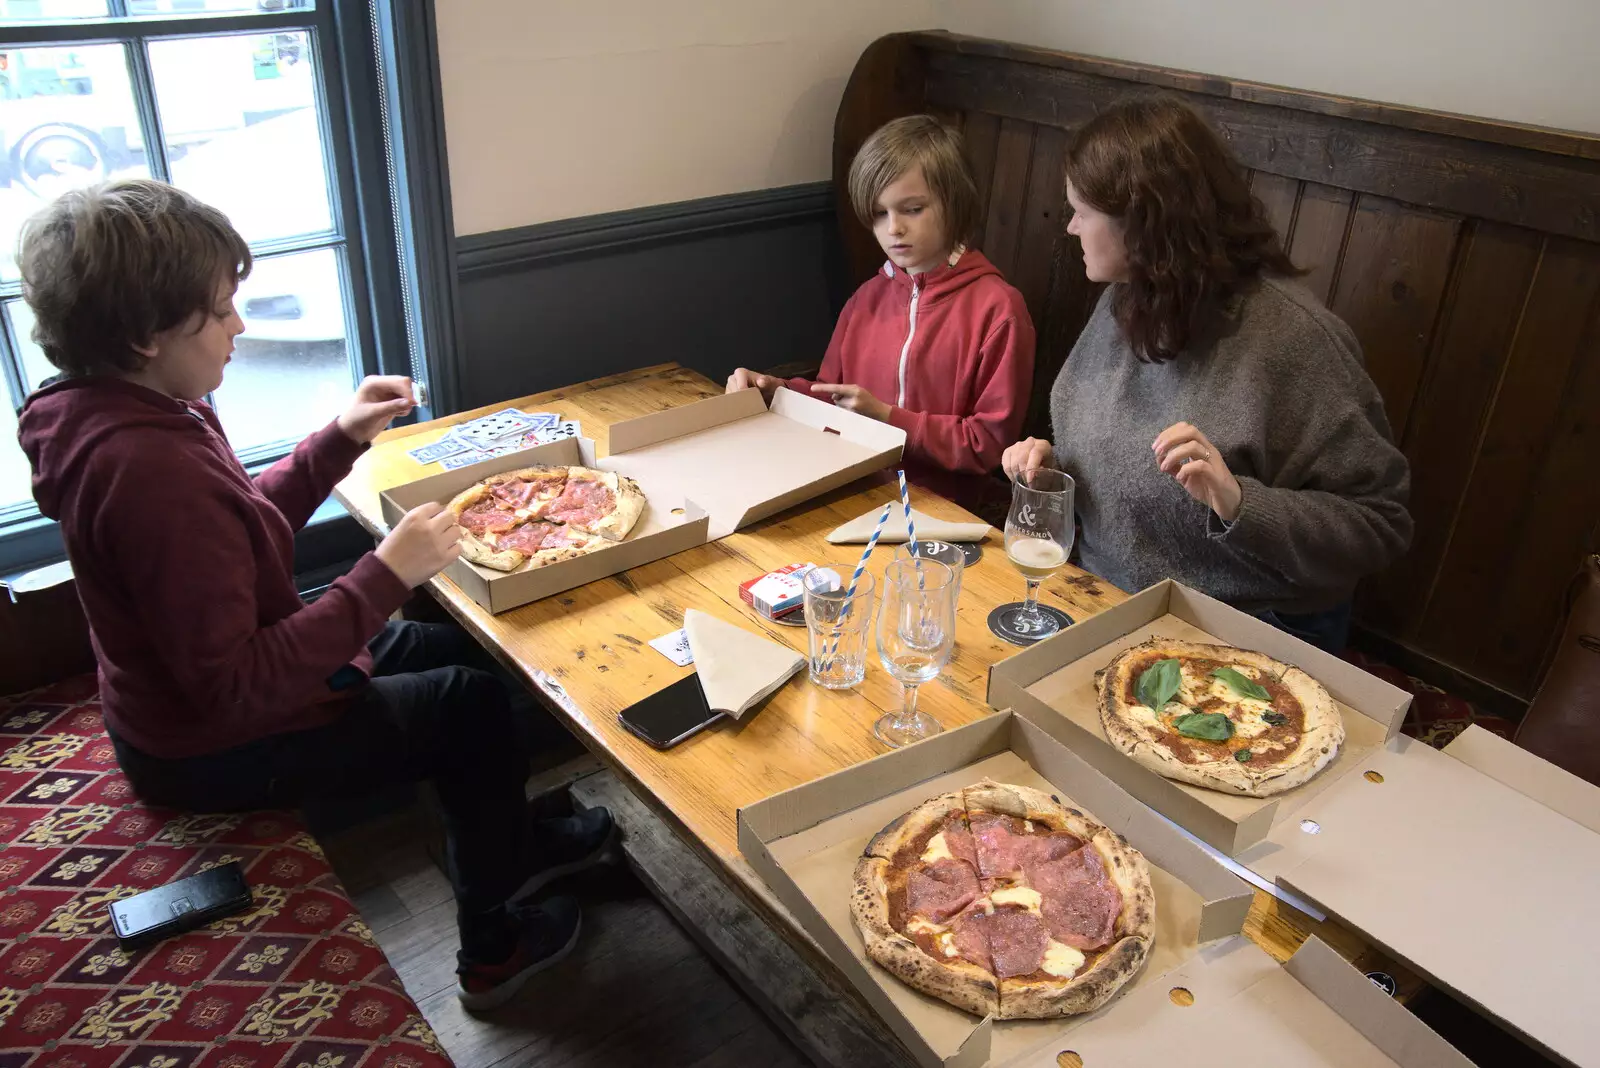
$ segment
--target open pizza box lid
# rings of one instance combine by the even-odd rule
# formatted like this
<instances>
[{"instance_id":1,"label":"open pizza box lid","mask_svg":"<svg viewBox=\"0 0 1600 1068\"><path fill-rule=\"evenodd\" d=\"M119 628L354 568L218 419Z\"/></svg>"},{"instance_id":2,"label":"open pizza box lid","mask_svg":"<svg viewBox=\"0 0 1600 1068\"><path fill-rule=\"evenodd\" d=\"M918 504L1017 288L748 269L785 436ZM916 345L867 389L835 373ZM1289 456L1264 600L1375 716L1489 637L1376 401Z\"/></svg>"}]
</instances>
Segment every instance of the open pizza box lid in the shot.
<instances>
[{"instance_id":1,"label":"open pizza box lid","mask_svg":"<svg viewBox=\"0 0 1600 1068\"><path fill-rule=\"evenodd\" d=\"M1600 853L1600 789L1475 725L1440 750L1404 737L1362 762L1370 776L1351 776L1302 807L1296 818L1237 859L1248 868L1304 896L1422 974L1564 1063L1600 1066Z\"/></svg>"},{"instance_id":2,"label":"open pizza box lid","mask_svg":"<svg viewBox=\"0 0 1600 1068\"><path fill-rule=\"evenodd\" d=\"M1313 798L1349 776L1365 769L1368 756L1394 743L1411 702L1411 695L1344 661L1274 627L1168 579L991 667L986 700L995 708L1011 707L1063 723L1063 736L1080 756L1140 800L1231 857L1263 839ZM1100 722L1095 674L1121 652L1154 636L1225 645L1257 651L1300 668L1330 691L1343 720L1347 737L1339 756L1308 783L1270 798L1241 797L1170 780L1133 761L1106 740Z\"/></svg>"},{"instance_id":3,"label":"open pizza box lid","mask_svg":"<svg viewBox=\"0 0 1600 1068\"><path fill-rule=\"evenodd\" d=\"M1254 894L1194 842L1088 764L1058 738L1059 716L1043 722L1009 710L762 800L738 811L739 844L745 858L920 1063L931 1068L1053 1068L1061 1051L1073 1050L1089 1068L1186 1065L1247 1066L1382 1066L1464 1068L1468 1062L1325 945L1312 940L1284 967L1239 934ZM929 797L971 784L985 777L1051 790L1124 835L1149 859L1156 896L1156 939L1146 966L1111 1003L1091 1015L1057 1020L982 1020L910 988L868 959L848 910L855 861L876 831ZM1179 986L1192 997L1192 1004L1179 1004Z\"/></svg>"},{"instance_id":4,"label":"open pizza box lid","mask_svg":"<svg viewBox=\"0 0 1600 1068\"><path fill-rule=\"evenodd\" d=\"M384 520L391 528L408 510L429 501L445 502L477 481L497 473L540 464L588 465L634 477L647 497L646 509L630 535L622 542L575 559L524 572L502 573L457 559L443 572L479 604L495 614L703 544L896 462L904 449L905 431L781 388L769 408L758 390L719 396L611 425L607 455L599 457L593 440L568 439L523 450L386 489L380 496Z\"/></svg>"}]
</instances>

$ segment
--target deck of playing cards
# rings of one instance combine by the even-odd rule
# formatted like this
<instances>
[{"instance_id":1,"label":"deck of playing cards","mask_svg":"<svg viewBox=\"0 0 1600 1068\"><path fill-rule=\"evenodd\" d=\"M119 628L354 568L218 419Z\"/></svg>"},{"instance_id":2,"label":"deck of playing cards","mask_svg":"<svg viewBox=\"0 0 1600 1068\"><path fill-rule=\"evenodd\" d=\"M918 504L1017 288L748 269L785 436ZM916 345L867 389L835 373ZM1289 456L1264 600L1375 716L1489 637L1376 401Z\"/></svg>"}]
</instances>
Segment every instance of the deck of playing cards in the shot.
<instances>
[{"instance_id":1,"label":"deck of playing cards","mask_svg":"<svg viewBox=\"0 0 1600 1068\"><path fill-rule=\"evenodd\" d=\"M438 463L447 471L560 439L581 436L581 427L577 421L562 422L558 413L546 412L527 413L515 408L508 408L452 427L438 441L410 450L409 454L421 465Z\"/></svg>"},{"instance_id":2,"label":"deck of playing cards","mask_svg":"<svg viewBox=\"0 0 1600 1068\"><path fill-rule=\"evenodd\" d=\"M740 598L766 618L777 620L803 606L803 577L816 566L810 563L795 563L746 581L739 586Z\"/></svg>"}]
</instances>

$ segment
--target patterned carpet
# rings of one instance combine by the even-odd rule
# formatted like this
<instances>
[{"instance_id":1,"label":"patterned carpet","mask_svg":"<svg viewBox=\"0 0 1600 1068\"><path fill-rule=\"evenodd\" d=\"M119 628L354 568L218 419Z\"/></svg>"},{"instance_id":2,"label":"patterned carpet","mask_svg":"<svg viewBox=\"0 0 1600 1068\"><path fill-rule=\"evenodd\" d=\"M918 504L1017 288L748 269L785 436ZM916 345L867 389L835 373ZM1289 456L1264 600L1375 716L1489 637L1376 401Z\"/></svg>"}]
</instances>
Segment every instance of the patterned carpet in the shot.
<instances>
[{"instance_id":1,"label":"patterned carpet","mask_svg":"<svg viewBox=\"0 0 1600 1068\"><path fill-rule=\"evenodd\" d=\"M1352 649L1347 649L1341 656L1345 660L1412 694L1415 698L1401 731L1436 748L1442 748L1469 726L1475 724L1509 740L1517 727L1515 722L1500 716L1481 712L1466 700L1406 674L1401 670Z\"/></svg>"},{"instance_id":2,"label":"patterned carpet","mask_svg":"<svg viewBox=\"0 0 1600 1068\"><path fill-rule=\"evenodd\" d=\"M0 1068L437 1068L450 1063L297 814L197 815L150 808L134 799L103 730L93 678L82 678L0 701ZM143 950L124 953L109 930L107 903L231 860L240 860L254 893L253 910Z\"/></svg>"}]
</instances>

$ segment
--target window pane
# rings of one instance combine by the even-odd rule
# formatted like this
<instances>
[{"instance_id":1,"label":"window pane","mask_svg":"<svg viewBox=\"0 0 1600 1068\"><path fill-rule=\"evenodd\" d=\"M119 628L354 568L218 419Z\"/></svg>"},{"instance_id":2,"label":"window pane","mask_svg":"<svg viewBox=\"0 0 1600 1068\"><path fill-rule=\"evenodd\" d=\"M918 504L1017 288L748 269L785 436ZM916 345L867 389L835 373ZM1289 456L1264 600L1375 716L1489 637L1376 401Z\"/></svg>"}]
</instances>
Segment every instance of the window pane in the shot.
<instances>
[{"instance_id":1,"label":"window pane","mask_svg":"<svg viewBox=\"0 0 1600 1068\"><path fill-rule=\"evenodd\" d=\"M130 16L143 17L174 18L195 15L238 13L276 12L295 10L308 10L314 7L312 0L127 0L127 11Z\"/></svg>"},{"instance_id":2,"label":"window pane","mask_svg":"<svg viewBox=\"0 0 1600 1068\"><path fill-rule=\"evenodd\" d=\"M115 44L0 50L5 66L0 72L0 278L15 282L18 277L13 257L17 234L23 221L59 193L112 177L149 175L123 46Z\"/></svg>"},{"instance_id":3,"label":"window pane","mask_svg":"<svg viewBox=\"0 0 1600 1068\"><path fill-rule=\"evenodd\" d=\"M108 6L105 0L0 0L0 21L25 22L51 21L108 17Z\"/></svg>"},{"instance_id":4,"label":"window pane","mask_svg":"<svg viewBox=\"0 0 1600 1068\"><path fill-rule=\"evenodd\" d=\"M273 34L227 35L157 41L150 44L151 64L174 183L225 212L238 230L252 243L327 232L333 228L317 105L318 89L307 32Z\"/></svg>"},{"instance_id":5,"label":"window pane","mask_svg":"<svg viewBox=\"0 0 1600 1068\"><path fill-rule=\"evenodd\" d=\"M4 390L0 387L0 509L20 503L32 503L31 472L25 456L17 440L17 422L16 415Z\"/></svg>"},{"instance_id":6,"label":"window pane","mask_svg":"<svg viewBox=\"0 0 1600 1068\"><path fill-rule=\"evenodd\" d=\"M251 276L242 283L234 301L248 331L237 340L233 358L215 395L218 414L235 450L242 451L279 441L295 441L337 416L353 393L352 372L347 346L340 256L337 250L326 249L256 260Z\"/></svg>"},{"instance_id":7,"label":"window pane","mask_svg":"<svg viewBox=\"0 0 1600 1068\"><path fill-rule=\"evenodd\" d=\"M5 301L5 311L12 325L13 332L22 358L22 377L25 391L29 393L35 390L45 381L61 372L47 360L42 350L32 339L32 331L35 324L35 318L30 307L22 300Z\"/></svg>"}]
</instances>

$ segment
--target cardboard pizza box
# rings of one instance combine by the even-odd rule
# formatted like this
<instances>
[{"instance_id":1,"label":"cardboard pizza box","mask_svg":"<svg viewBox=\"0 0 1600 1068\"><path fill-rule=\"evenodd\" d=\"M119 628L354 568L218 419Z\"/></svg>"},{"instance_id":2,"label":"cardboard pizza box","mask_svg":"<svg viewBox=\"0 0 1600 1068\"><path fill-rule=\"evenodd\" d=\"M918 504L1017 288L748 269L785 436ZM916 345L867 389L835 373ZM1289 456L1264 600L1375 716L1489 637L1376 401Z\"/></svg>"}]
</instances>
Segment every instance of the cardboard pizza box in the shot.
<instances>
[{"instance_id":1,"label":"cardboard pizza box","mask_svg":"<svg viewBox=\"0 0 1600 1068\"><path fill-rule=\"evenodd\" d=\"M1369 755L1363 770L1316 797L1259 845L1238 857L1239 862L1314 902L1412 968L1565 1064L1600 1066L1600 967L1600 908L1600 789L1475 725L1440 750L1406 737Z\"/></svg>"},{"instance_id":2,"label":"cardboard pizza box","mask_svg":"<svg viewBox=\"0 0 1600 1068\"><path fill-rule=\"evenodd\" d=\"M1282 967L1240 934L1254 893L1195 843L1085 761L1058 737L1060 717L1037 722L1026 713L1006 711L765 799L738 811L739 844L747 861L918 1060L929 1068L1050 1068L1069 1049L1087 1066L1227 1065L1231 1068L1298 1066L1401 1066L1405 1068L1465 1068L1468 1062L1322 943L1311 942ZM1156 895L1156 938L1146 967L1106 1007L1086 1016L1044 1021L981 1019L912 989L869 960L848 910L854 864L868 841L881 828L926 798L977 782L985 777L1051 790L1122 834L1148 857Z\"/></svg>"},{"instance_id":3,"label":"cardboard pizza box","mask_svg":"<svg viewBox=\"0 0 1600 1068\"><path fill-rule=\"evenodd\" d=\"M1087 761L1140 800L1232 857L1262 840L1306 803L1347 777L1365 769L1368 756L1395 743L1412 696L1337 657L1174 581L1166 580L991 667L987 695L988 704L1063 721L1070 744ZM1106 741L1100 722L1095 674L1121 652L1154 636L1226 645L1257 651L1300 668L1330 691L1343 720L1347 738L1337 758L1308 783L1270 798L1242 797L1170 780L1135 762Z\"/></svg>"},{"instance_id":4,"label":"cardboard pizza box","mask_svg":"<svg viewBox=\"0 0 1600 1068\"><path fill-rule=\"evenodd\" d=\"M905 445L905 431L782 388L769 406L756 389L724 395L611 425L607 456L599 457L593 440L566 439L391 487L379 496L384 519L391 527L410 509L429 501L446 502L462 490L491 474L539 464L584 465L612 471L637 479L647 498L647 508L628 539L584 556L527 572L503 573L458 560L443 572L489 612L501 612L723 537L743 527L898 461Z\"/></svg>"}]
</instances>

